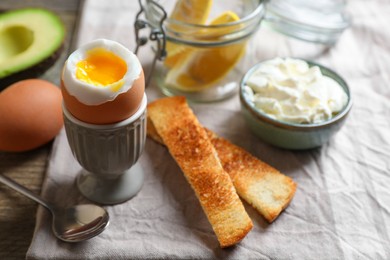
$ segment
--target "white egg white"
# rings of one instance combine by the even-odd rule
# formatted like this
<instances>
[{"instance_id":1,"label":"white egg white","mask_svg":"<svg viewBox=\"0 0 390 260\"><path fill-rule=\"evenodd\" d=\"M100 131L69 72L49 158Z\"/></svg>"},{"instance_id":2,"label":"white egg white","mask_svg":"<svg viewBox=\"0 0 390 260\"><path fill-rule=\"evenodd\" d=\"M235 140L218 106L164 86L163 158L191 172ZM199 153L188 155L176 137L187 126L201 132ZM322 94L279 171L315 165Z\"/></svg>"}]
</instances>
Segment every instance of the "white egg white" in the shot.
<instances>
[{"instance_id":1,"label":"white egg white","mask_svg":"<svg viewBox=\"0 0 390 260\"><path fill-rule=\"evenodd\" d=\"M77 100L86 105L99 105L115 99L119 94L127 92L133 85L134 81L140 77L142 71L142 67L136 55L125 47L117 42L105 39L98 39L83 45L71 54L65 63L62 76L64 86L70 95L74 96ZM103 48L114 53L125 61L127 65L127 71L124 76L120 81L124 81L118 89L118 82L103 87L90 84L76 78L77 63L87 58L87 51L95 48Z\"/></svg>"}]
</instances>

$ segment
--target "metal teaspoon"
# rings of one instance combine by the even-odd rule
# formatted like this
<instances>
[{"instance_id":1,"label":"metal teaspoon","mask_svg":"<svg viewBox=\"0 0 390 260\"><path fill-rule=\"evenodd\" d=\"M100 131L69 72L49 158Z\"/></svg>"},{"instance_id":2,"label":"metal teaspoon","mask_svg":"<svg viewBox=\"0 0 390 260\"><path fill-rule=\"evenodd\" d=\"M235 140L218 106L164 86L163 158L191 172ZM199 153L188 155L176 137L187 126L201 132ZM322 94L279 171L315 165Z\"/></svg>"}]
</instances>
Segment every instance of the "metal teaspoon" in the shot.
<instances>
[{"instance_id":1,"label":"metal teaspoon","mask_svg":"<svg viewBox=\"0 0 390 260\"><path fill-rule=\"evenodd\" d=\"M109 216L107 211L103 208L96 205L89 204L79 205L63 209L60 209L55 207L27 189L4 175L0 174L0 182L8 186L35 201L49 210L53 216L52 229L56 237L65 242L80 242L89 239L102 233L109 223Z\"/></svg>"}]
</instances>

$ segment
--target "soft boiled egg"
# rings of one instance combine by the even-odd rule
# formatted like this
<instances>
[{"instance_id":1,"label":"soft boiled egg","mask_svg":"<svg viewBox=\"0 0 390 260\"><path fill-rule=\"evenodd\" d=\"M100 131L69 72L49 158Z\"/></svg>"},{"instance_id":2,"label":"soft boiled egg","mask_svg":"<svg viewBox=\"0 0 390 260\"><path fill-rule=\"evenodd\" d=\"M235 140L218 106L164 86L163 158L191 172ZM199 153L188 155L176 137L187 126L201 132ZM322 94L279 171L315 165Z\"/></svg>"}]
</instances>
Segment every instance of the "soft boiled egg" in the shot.
<instances>
[{"instance_id":1,"label":"soft boiled egg","mask_svg":"<svg viewBox=\"0 0 390 260\"><path fill-rule=\"evenodd\" d=\"M71 54L65 63L62 75L61 88L63 96L64 104L69 112L76 118L84 122L92 124L112 124L127 119L137 111L141 103L144 94L145 88L144 76L142 67L136 55L122 45L114 41L103 39L99 39L82 46Z\"/></svg>"}]
</instances>

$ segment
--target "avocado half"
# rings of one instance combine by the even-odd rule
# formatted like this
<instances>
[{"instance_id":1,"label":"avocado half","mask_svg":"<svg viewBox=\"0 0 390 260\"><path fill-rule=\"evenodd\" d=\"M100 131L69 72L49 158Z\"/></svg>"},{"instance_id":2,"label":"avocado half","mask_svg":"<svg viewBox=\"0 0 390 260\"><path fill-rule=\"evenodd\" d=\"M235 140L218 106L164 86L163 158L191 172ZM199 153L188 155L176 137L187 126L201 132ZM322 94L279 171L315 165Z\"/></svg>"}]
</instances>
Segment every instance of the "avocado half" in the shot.
<instances>
[{"instance_id":1,"label":"avocado half","mask_svg":"<svg viewBox=\"0 0 390 260\"><path fill-rule=\"evenodd\" d=\"M19 80L36 77L40 75L53 65L60 55L62 50L65 34L65 28L62 22L58 16L49 10L37 8L24 8L5 12L0 14L0 90Z\"/></svg>"}]
</instances>

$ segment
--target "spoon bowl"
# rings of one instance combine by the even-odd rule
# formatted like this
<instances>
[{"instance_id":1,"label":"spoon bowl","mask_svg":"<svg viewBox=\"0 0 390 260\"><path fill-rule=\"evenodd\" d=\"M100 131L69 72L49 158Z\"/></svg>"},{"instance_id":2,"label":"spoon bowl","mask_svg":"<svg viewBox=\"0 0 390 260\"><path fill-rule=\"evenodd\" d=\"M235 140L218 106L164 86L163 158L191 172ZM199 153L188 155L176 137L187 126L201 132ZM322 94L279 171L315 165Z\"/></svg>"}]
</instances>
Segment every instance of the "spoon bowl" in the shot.
<instances>
[{"instance_id":1,"label":"spoon bowl","mask_svg":"<svg viewBox=\"0 0 390 260\"><path fill-rule=\"evenodd\" d=\"M61 209L53 209L52 213L53 217L52 229L55 235L60 239L67 242L77 242L82 241L86 239L91 238L99 234L104 231L109 222L109 216L106 210L98 206L91 204L85 204L81 205L77 205L69 208Z\"/></svg>"},{"instance_id":2,"label":"spoon bowl","mask_svg":"<svg viewBox=\"0 0 390 260\"><path fill-rule=\"evenodd\" d=\"M109 223L109 214L105 209L97 205L89 204L78 205L66 208L59 208L55 207L27 189L4 175L0 174L0 182L10 187L40 204L49 210L53 216L52 229L56 237L61 240L67 242L79 242L87 240L98 235L103 232Z\"/></svg>"}]
</instances>

